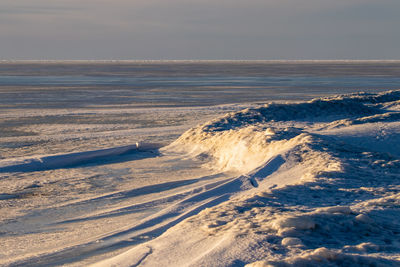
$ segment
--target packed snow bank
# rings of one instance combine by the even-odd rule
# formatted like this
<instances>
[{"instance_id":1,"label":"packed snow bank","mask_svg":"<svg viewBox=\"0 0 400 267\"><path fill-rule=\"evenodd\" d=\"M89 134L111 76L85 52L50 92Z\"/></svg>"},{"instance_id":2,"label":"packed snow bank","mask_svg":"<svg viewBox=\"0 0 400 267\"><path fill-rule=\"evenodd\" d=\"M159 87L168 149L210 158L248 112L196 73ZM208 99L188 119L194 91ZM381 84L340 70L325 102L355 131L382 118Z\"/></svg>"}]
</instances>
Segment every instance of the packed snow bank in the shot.
<instances>
[{"instance_id":1,"label":"packed snow bank","mask_svg":"<svg viewBox=\"0 0 400 267\"><path fill-rule=\"evenodd\" d=\"M311 132L312 126L330 125L334 124L337 128L341 125L348 125L376 122L388 122L400 119L400 113L394 111L389 112L381 107L388 101L392 102L400 98L400 91L391 91L378 94L369 94L363 93L312 100L304 103L280 104L269 104L265 106L231 113L191 129L186 132L166 149L185 151L194 156L212 156L215 160L212 167L224 170L237 170L242 173L246 173L259 166L275 155L282 153L299 144L306 142L308 137L305 133Z\"/></svg>"},{"instance_id":2,"label":"packed snow bank","mask_svg":"<svg viewBox=\"0 0 400 267\"><path fill-rule=\"evenodd\" d=\"M273 128L260 125L254 126L250 126L238 129L236 131L232 130L212 132L207 132L200 128L192 129L184 134L167 149L180 150L186 150L191 156L208 157L213 157L215 160L208 166L221 170L235 170L242 173L246 173L258 167L274 156L284 152L300 143L306 142L309 136L300 134L298 130L289 128L277 130Z\"/></svg>"},{"instance_id":3,"label":"packed snow bank","mask_svg":"<svg viewBox=\"0 0 400 267\"><path fill-rule=\"evenodd\" d=\"M387 266L400 265L400 157L394 148L398 148L400 121L396 103L400 100L400 91L391 91L379 94L354 94L314 100L295 104L274 104L233 113L191 129L169 146L162 149L163 153L180 150L189 156L203 159L206 165L218 171L238 171L239 186L230 187L229 199L217 205L207 207L170 228L159 237L135 247L120 255L96 264L100 266L234 266L360 266ZM225 195L224 189L212 194Z\"/></svg>"},{"instance_id":4,"label":"packed snow bank","mask_svg":"<svg viewBox=\"0 0 400 267\"><path fill-rule=\"evenodd\" d=\"M2 160L0 160L0 172L28 172L64 168L91 163L98 163L103 164L116 158L115 157L131 154L136 154L136 156L144 156L137 153L143 152L158 151L156 150L162 146L158 144L142 143L137 143L130 145L105 149L72 153L56 155L50 155L25 158L17 158Z\"/></svg>"}]
</instances>

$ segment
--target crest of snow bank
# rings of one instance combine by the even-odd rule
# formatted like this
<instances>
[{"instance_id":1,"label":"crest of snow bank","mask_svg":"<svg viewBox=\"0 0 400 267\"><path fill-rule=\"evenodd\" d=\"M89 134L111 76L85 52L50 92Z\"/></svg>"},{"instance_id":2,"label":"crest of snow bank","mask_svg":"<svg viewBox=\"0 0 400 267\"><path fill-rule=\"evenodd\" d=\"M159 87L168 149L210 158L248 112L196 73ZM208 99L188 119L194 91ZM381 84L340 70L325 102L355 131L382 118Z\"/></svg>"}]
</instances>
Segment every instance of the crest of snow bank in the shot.
<instances>
[{"instance_id":1,"label":"crest of snow bank","mask_svg":"<svg viewBox=\"0 0 400 267\"><path fill-rule=\"evenodd\" d=\"M250 108L237 112L229 113L222 117L211 121L199 126L201 131L208 132L231 130L249 125L253 125L258 123L262 123L284 121L292 121L303 120L316 122L318 121L337 120L341 118L348 118L354 116L367 116L383 112L378 104L384 104L400 100L400 90L396 91L390 91L376 94L366 93L361 93L346 95L342 95L326 98L322 98L314 99L310 101L301 103L279 104L275 103L256 108Z\"/></svg>"},{"instance_id":2,"label":"crest of snow bank","mask_svg":"<svg viewBox=\"0 0 400 267\"><path fill-rule=\"evenodd\" d=\"M268 104L264 106L256 108L250 108L237 112L230 113L222 117L206 123L200 126L201 130L205 132L225 131L259 123L275 122L280 121L289 121L306 120L315 122L318 121L325 121L333 119L348 118L354 116L365 116L380 113L381 111L375 104L379 104L399 100L400 98L400 91L391 91L378 94L373 94L361 93L349 95L344 95L327 98L314 99L308 102L287 104Z\"/></svg>"}]
</instances>

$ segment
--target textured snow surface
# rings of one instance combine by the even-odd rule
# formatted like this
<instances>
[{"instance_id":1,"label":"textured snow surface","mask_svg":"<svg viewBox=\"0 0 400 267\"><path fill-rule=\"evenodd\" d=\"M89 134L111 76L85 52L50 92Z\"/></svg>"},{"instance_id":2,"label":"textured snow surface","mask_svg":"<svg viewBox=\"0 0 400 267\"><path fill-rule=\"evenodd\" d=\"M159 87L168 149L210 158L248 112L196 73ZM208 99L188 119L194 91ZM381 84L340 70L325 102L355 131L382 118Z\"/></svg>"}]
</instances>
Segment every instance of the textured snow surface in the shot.
<instances>
[{"instance_id":1,"label":"textured snow surface","mask_svg":"<svg viewBox=\"0 0 400 267\"><path fill-rule=\"evenodd\" d=\"M154 239L136 246L117 256L98 262L95 266L301 266L400 266L400 171L399 144L400 116L399 109L400 91L389 91L377 94L360 93L313 100L308 102L285 104L272 104L231 113L189 130L170 145L161 149L161 153L182 152L189 158L201 158L206 166L216 172L233 172L237 175L215 188L206 191L207 197L220 200L201 208ZM205 194L198 199L206 199Z\"/></svg>"},{"instance_id":2,"label":"textured snow surface","mask_svg":"<svg viewBox=\"0 0 400 267\"><path fill-rule=\"evenodd\" d=\"M120 129L117 124L92 124L90 129L72 129L67 124L53 129L48 125L28 130L32 132L48 131L50 140L61 140L72 133L73 143L66 140L63 153L52 154L50 149L44 148L35 154L37 144L24 158L25 150L12 157L13 149L7 150L0 161L0 184L4 190L0 194L2 217L0 221L0 265L11 266L149 266L400 266L400 91L388 91L381 93L361 93L316 99L307 102L289 103L275 103L234 111L188 130L168 146L136 142L124 143L132 133L142 129ZM170 129L166 117L191 117L188 109L183 109L171 115L168 109L152 111L160 117L161 126L152 130L157 140L166 141L172 134L162 132L167 128L175 134L185 127L179 124ZM86 138L95 143L109 132L113 147L103 145L98 149L73 150L66 147L80 143L77 138ZM26 141L44 142L45 135L39 135ZM132 111L134 116L152 116ZM208 117L213 110L202 110ZM11 136L9 141L13 142L19 138ZM115 138L116 132L125 139ZM225 107L214 109L221 113ZM230 106L227 111L238 110ZM94 136L89 138L87 130Z\"/></svg>"}]
</instances>

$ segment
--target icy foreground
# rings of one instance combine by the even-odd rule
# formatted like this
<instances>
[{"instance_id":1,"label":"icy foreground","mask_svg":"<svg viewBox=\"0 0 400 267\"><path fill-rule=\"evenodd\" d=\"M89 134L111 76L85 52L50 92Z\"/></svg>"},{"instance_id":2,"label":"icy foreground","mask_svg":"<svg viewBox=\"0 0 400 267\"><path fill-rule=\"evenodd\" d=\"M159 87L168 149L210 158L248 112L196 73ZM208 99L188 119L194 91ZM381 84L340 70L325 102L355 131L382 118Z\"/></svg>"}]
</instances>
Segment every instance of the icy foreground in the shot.
<instances>
[{"instance_id":1,"label":"icy foreground","mask_svg":"<svg viewBox=\"0 0 400 267\"><path fill-rule=\"evenodd\" d=\"M99 262L94 266L308 266L400 266L400 90L376 94L361 93L313 100L309 102L286 104L273 104L231 113L189 130L173 143L161 149L163 154L181 152L190 158L201 159L207 167L219 172L230 172L238 174L190 197L186 204L202 203L179 222L166 225L164 233L121 254ZM172 216L185 206L183 201L179 207L172 207L163 216Z\"/></svg>"}]
</instances>

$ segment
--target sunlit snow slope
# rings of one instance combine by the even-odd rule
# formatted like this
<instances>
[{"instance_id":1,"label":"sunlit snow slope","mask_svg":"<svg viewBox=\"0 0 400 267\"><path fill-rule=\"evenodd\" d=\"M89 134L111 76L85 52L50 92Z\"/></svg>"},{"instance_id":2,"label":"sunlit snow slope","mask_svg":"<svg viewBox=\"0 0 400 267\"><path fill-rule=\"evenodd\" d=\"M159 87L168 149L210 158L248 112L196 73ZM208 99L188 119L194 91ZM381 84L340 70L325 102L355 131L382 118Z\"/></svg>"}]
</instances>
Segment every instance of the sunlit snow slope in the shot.
<instances>
[{"instance_id":1,"label":"sunlit snow slope","mask_svg":"<svg viewBox=\"0 0 400 267\"><path fill-rule=\"evenodd\" d=\"M305 266L400 266L400 91L389 91L377 94L362 93L317 99L308 102L284 104L272 104L231 113L189 130L170 145L159 150L164 155L180 152L188 158L201 159L205 166L217 173L230 171L234 175L179 202L163 210L148 223L156 223L164 216L178 218L162 228L158 237L138 245L116 256L97 262L95 266ZM183 216L179 211L188 205L193 207Z\"/></svg>"}]
</instances>

